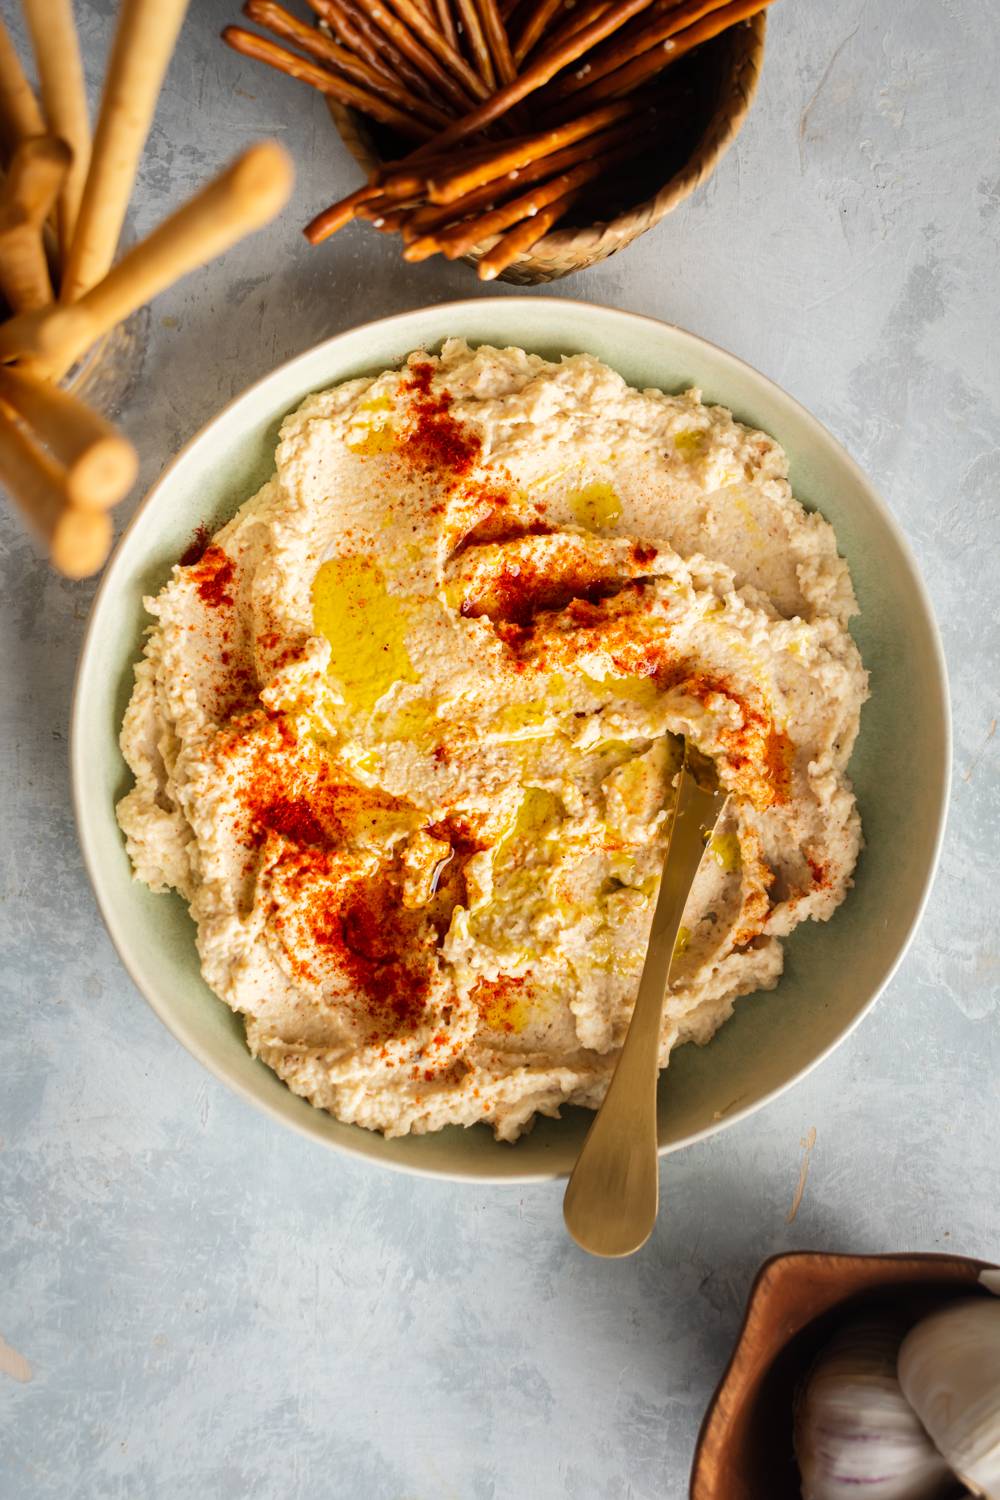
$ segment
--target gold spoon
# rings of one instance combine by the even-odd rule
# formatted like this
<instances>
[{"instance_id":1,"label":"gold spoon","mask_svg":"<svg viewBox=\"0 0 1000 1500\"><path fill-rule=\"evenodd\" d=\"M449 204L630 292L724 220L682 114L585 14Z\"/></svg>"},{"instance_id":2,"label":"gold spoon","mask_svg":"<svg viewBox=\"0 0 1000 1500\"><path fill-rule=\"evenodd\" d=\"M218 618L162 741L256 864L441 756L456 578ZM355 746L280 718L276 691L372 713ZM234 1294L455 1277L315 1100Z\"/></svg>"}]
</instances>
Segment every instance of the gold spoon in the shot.
<instances>
[{"instance_id":1,"label":"gold spoon","mask_svg":"<svg viewBox=\"0 0 1000 1500\"><path fill-rule=\"evenodd\" d=\"M564 1219L571 1235L582 1248L601 1257L623 1257L641 1248L652 1232L658 1209L657 1090L663 1004L683 910L706 847L726 805L727 793L719 787L712 763L686 742L666 855L643 971L630 1024L607 1094L589 1130L564 1196Z\"/></svg>"}]
</instances>

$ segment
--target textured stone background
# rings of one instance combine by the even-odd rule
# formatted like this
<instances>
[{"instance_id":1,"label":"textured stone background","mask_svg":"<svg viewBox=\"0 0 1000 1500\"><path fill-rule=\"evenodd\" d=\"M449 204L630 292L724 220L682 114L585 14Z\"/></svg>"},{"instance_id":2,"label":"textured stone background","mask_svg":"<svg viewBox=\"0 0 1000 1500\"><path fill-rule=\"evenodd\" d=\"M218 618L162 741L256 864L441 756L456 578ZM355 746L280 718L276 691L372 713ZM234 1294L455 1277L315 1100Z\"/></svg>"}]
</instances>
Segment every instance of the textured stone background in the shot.
<instances>
[{"instance_id":1,"label":"textured stone background","mask_svg":"<svg viewBox=\"0 0 1000 1500\"><path fill-rule=\"evenodd\" d=\"M563 1235L559 1186L484 1191L380 1173L305 1144L227 1093L175 1044L133 989L105 936L80 864L69 805L65 745L72 674L92 589L54 578L6 511L0 517L0 774L3 778L0 946L0 1496L2 1500L332 1496L335 1500L682 1499L697 1425L731 1344L752 1272L765 1255L791 1247L952 1250L1000 1258L998 824L1000 378L997 346L1000 119L998 20L992 0L784 0L773 11L762 91L738 144L696 199L617 259L551 290L668 318L736 351L785 386L837 433L884 491L917 550L943 625L955 700L956 762L947 849L928 913L908 959L873 1015L827 1065L765 1112L665 1166L667 1210L645 1252L622 1265L589 1261ZM356 178L317 97L226 52L215 38L237 0L194 0L142 168L133 227L142 233L254 136L275 133L295 153L300 181L286 218L155 303L142 383L122 414L151 482L170 455L227 399L286 357L360 320L480 290L465 266L402 264L393 245L358 227L310 252L297 228ZM91 72L98 75L114 6L79 3ZM810 1130L817 1133L800 1213L786 1222Z\"/></svg>"}]
</instances>

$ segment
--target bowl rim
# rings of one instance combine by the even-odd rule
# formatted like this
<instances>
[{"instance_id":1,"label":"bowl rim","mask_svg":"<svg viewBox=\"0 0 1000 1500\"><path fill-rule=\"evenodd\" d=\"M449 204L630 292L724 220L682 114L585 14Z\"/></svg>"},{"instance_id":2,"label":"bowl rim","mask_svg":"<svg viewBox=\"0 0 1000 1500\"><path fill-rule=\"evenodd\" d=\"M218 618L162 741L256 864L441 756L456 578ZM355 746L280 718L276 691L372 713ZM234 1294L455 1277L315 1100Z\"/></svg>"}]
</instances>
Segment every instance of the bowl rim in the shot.
<instances>
[{"instance_id":1,"label":"bowl rim","mask_svg":"<svg viewBox=\"0 0 1000 1500\"><path fill-rule=\"evenodd\" d=\"M117 934L122 923L103 887L99 861L88 840L84 813L87 773L82 725L84 684L105 595L118 585L118 574L127 541L188 455L216 424L269 381L364 330L382 328L430 310L482 314L485 303L496 301L528 312L540 303L553 303L655 328L667 328L735 370L748 374L757 385L792 406L815 438L832 446L889 531L910 572L918 603L933 644L933 671L942 739L941 774L933 843L919 897L897 952L879 984L840 1033L803 1067L759 1098L725 1112L722 1118L671 1142L657 1142L659 1156L697 1144L743 1121L806 1079L856 1030L896 975L924 915L939 864L950 802L953 759L953 730L946 660L940 630L928 591L907 538L888 505L848 451L810 411L756 367L713 342L663 319L581 299L521 294L494 298L465 298L413 308L356 324L283 361L230 399L192 434L165 466L141 500L117 542L92 601L74 673L69 726L69 764L72 806L79 848L100 916L118 957L141 996L176 1040L220 1083L283 1126L328 1149L402 1174L458 1182L511 1186L566 1178L568 1172L539 1164L519 1173L461 1170L376 1158L349 1143L313 1133L300 1118L290 1119L241 1080L219 1068L198 1039L138 977Z\"/></svg>"}]
</instances>

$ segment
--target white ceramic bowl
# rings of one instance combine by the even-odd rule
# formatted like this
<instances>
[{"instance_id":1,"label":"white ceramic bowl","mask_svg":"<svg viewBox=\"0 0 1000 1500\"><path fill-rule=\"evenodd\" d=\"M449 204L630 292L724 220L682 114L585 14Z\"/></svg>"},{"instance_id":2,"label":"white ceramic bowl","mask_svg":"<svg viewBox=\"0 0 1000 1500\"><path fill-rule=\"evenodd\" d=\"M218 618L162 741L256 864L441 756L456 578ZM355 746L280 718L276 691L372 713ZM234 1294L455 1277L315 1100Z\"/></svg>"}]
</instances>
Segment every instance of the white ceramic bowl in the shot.
<instances>
[{"instance_id":1,"label":"white ceramic bowl","mask_svg":"<svg viewBox=\"0 0 1000 1500\"><path fill-rule=\"evenodd\" d=\"M412 349L437 347L446 336L526 348L547 356L586 350L616 368L631 384L675 390L693 384L745 421L774 435L788 451L795 493L830 519L849 561L862 611L854 631L871 677L872 691L851 765L867 841L853 890L830 924L801 926L787 944L786 971L776 991L746 998L709 1046L680 1048L661 1087L660 1150L676 1149L742 1118L806 1075L854 1027L892 976L924 908L945 820L950 762L949 714L944 661L928 598L906 543L887 508L851 459L823 427L790 397L738 359L675 327L613 309L535 296L466 301L387 318L333 338L284 365L233 402L188 444L149 493L117 549L94 604L77 676L71 751L74 802L84 856L107 927L135 984L175 1037L216 1076L264 1111L326 1145L399 1170L483 1181L520 1181L558 1176L569 1171L591 1115L571 1109L561 1122L543 1121L516 1146L500 1145L481 1127L393 1141L338 1122L294 1095L245 1049L242 1022L208 990L200 976L191 921L179 896L155 896L132 878L113 806L131 782L116 742L146 622L141 597L159 589L199 523L215 529L269 476L280 420L310 392L397 363Z\"/></svg>"}]
</instances>

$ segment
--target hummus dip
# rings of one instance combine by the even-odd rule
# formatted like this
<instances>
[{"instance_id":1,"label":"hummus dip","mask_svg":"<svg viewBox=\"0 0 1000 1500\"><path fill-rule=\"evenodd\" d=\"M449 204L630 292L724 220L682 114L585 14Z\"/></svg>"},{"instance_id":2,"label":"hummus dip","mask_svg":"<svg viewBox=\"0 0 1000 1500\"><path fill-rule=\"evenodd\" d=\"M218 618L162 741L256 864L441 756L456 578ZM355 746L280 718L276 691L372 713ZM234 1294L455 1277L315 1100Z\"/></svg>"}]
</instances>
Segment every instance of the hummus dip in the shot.
<instances>
[{"instance_id":1,"label":"hummus dip","mask_svg":"<svg viewBox=\"0 0 1000 1500\"><path fill-rule=\"evenodd\" d=\"M804 919L828 920L849 889L861 828L846 770L868 681L847 625L856 603L831 527L792 497L782 448L691 391L634 390L602 362L583 354L560 361L449 340L439 357L415 352L403 367L312 395L282 425L274 475L204 549L194 546L147 609L154 616L121 737L136 784L117 808L135 873L156 892L176 888L191 908L204 979L245 1021L248 1046L297 1093L345 1121L394 1135L485 1121L506 1141L565 1104L599 1105L629 1022L655 901L683 735L714 760L731 797L686 906L663 1018L661 1065L681 1042L707 1042L743 995L778 983L784 937Z\"/></svg>"}]
</instances>

